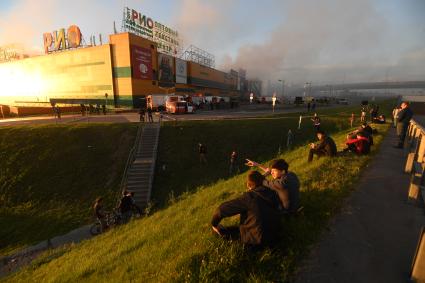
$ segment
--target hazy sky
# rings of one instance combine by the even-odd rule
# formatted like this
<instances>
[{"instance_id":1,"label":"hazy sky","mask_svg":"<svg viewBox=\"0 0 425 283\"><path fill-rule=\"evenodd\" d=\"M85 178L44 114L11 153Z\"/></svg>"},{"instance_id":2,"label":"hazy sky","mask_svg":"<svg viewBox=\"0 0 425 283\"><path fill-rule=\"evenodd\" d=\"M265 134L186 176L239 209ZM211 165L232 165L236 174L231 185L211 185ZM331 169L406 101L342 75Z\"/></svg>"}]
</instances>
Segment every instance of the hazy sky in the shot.
<instances>
[{"instance_id":1,"label":"hazy sky","mask_svg":"<svg viewBox=\"0 0 425 283\"><path fill-rule=\"evenodd\" d=\"M151 17L155 20L177 29L183 37L184 46L193 44L215 55L217 67L224 70L243 68L248 69L248 76L275 81L282 78L288 83L299 83L307 81L318 83L360 82L392 80L425 80L425 0L259 0L158 0L154 1L84 0L0 0L0 45L11 43L23 43L27 49L40 51L42 47L42 33L68 27L72 24L77 24L88 42L90 35L102 33L104 38L113 32L113 20L120 31L123 8L127 6Z\"/></svg>"}]
</instances>

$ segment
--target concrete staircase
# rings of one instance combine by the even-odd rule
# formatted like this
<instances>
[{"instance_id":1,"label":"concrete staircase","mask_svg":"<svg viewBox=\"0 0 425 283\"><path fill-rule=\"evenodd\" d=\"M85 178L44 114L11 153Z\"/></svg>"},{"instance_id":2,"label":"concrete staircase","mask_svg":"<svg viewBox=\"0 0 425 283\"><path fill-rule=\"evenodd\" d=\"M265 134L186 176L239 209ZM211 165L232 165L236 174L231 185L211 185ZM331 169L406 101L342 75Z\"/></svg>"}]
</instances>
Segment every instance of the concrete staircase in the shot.
<instances>
[{"instance_id":1,"label":"concrete staircase","mask_svg":"<svg viewBox=\"0 0 425 283\"><path fill-rule=\"evenodd\" d=\"M127 190L135 193L134 199L135 199L137 205L142 208L147 206L150 200L154 174L160 128L160 123L146 123L143 127L142 133L137 145L135 147L134 158L127 171L125 186Z\"/></svg>"}]
</instances>

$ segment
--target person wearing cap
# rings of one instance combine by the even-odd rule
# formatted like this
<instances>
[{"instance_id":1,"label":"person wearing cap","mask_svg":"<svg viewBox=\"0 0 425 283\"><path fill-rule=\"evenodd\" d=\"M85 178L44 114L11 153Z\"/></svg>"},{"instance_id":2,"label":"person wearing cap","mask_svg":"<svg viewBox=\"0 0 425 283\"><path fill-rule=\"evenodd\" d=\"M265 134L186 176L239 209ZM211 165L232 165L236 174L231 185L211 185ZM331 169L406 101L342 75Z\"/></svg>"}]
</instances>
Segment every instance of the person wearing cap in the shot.
<instances>
[{"instance_id":1,"label":"person wearing cap","mask_svg":"<svg viewBox=\"0 0 425 283\"><path fill-rule=\"evenodd\" d=\"M401 110L398 112L397 117L397 126L396 128L399 141L397 146L394 147L399 148L403 148L403 146L405 138L410 121L413 116L413 113L409 106L409 102L406 101L401 103Z\"/></svg>"},{"instance_id":2,"label":"person wearing cap","mask_svg":"<svg viewBox=\"0 0 425 283\"><path fill-rule=\"evenodd\" d=\"M310 149L308 158L308 162L310 162L313 160L313 156L316 155L320 158L320 157L325 156L333 157L336 156L337 152L336 144L332 138L326 135L323 131L319 130L318 132L317 130L317 138L319 139L319 143L317 144L311 143L310 145Z\"/></svg>"},{"instance_id":3,"label":"person wearing cap","mask_svg":"<svg viewBox=\"0 0 425 283\"><path fill-rule=\"evenodd\" d=\"M260 247L273 245L276 241L279 232L280 220L278 208L279 206L279 199L275 191L263 186L264 177L258 171L252 171L248 174L247 183L247 191L240 196L232 200L222 203L214 212L211 222L213 232L224 238L233 240L240 239L242 243L250 247ZM234 216L240 214L240 223L239 227L224 227L220 225L221 219Z\"/></svg>"},{"instance_id":4,"label":"person wearing cap","mask_svg":"<svg viewBox=\"0 0 425 283\"><path fill-rule=\"evenodd\" d=\"M254 161L247 159L246 165L251 167L255 166L259 168L264 172L263 176L266 177L271 174L272 180L264 179L263 186L268 187L275 191L278 195L280 200L281 205L281 209L285 212L290 213L296 213L300 205L300 199L299 195L300 185L299 179L295 173L288 171L290 165L283 159L277 159L271 162L270 168L262 166L262 165Z\"/></svg>"}]
</instances>

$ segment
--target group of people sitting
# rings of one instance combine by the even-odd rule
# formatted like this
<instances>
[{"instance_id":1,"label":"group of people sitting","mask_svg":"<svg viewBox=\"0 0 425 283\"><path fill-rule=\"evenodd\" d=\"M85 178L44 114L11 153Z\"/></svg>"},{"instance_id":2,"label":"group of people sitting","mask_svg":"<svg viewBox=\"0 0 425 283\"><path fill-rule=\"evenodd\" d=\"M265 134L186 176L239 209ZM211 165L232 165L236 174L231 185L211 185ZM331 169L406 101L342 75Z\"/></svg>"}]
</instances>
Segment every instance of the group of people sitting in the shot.
<instances>
[{"instance_id":1,"label":"group of people sitting","mask_svg":"<svg viewBox=\"0 0 425 283\"><path fill-rule=\"evenodd\" d=\"M297 213L300 209L300 183L296 174L292 172L288 171L290 165L283 159L278 159L273 161L270 168L264 167L256 162L247 159L246 165L251 167L255 166L264 172L264 175L257 171L252 171L248 174L246 183L247 191L237 198L223 203L215 210L211 222L213 232L226 239L239 240L248 247L255 249L273 245L278 238L281 221L281 215L292 215ZM346 147L342 152L351 152L359 155L368 154L373 143L373 130L367 123L363 123L358 129L352 132L347 136ZM310 149L308 159L310 163L315 155L319 157L326 156L332 157L338 154L336 145L333 139L325 134L322 130L318 130L316 134L320 142L316 144L310 144ZM223 218L230 217L236 215L240 215L240 226L224 227L219 224ZM271 180L266 178L271 175Z\"/></svg>"},{"instance_id":2,"label":"group of people sitting","mask_svg":"<svg viewBox=\"0 0 425 283\"><path fill-rule=\"evenodd\" d=\"M257 171L253 171L249 172L246 183L247 191L239 197L221 204L214 212L211 222L214 233L226 239L240 239L247 247L254 248L260 248L273 245L278 238L281 219L282 214L290 215L296 213L300 207L300 200L299 195L300 183L295 173L288 171L289 167L288 163L282 159L278 159L273 161L270 168L264 167L256 162L247 159L246 165L251 167L256 166L264 172L264 175ZM240 215L240 223L239 227L235 226L229 227L223 227L220 223L223 218L230 217L236 215ZM271 175L272 179L268 180L266 177Z\"/></svg>"},{"instance_id":3,"label":"group of people sitting","mask_svg":"<svg viewBox=\"0 0 425 283\"><path fill-rule=\"evenodd\" d=\"M342 151L342 153L351 152L360 155L368 154L370 152L370 148L373 144L373 130L365 121L358 129L354 131L347 135L347 138L345 143L346 147ZM310 163L313 159L314 155L316 155L320 158L322 156L327 156L332 157L338 155L337 147L334 141L331 137L326 135L323 131L319 130L316 134L319 141L317 144L313 143L310 144L310 149L308 159Z\"/></svg>"}]
</instances>

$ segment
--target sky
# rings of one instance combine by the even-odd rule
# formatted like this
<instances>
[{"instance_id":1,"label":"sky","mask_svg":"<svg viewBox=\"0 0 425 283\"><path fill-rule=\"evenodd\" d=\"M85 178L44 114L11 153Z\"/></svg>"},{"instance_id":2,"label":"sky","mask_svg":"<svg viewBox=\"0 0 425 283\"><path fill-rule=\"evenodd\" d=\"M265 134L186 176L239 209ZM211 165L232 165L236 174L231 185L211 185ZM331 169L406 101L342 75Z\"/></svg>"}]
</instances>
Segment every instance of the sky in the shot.
<instances>
[{"instance_id":1,"label":"sky","mask_svg":"<svg viewBox=\"0 0 425 283\"><path fill-rule=\"evenodd\" d=\"M264 0L260 1L250 0L122 0L0 0L0 46L13 43L20 44L30 53L39 53L42 49L42 34L74 24L79 26L86 41L89 42L90 35L102 34L104 38L113 33L113 21L120 32L124 6L131 8L179 31L184 48L192 44L215 55L217 69L225 70L245 68L249 77L275 82L281 79L287 84L300 84L307 81L317 84L357 82L425 80L425 0Z\"/></svg>"}]
</instances>

